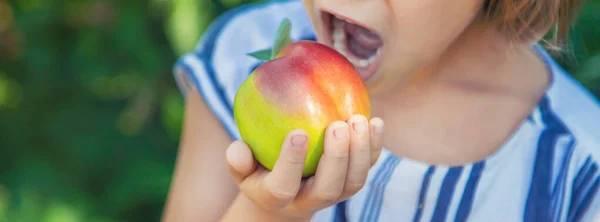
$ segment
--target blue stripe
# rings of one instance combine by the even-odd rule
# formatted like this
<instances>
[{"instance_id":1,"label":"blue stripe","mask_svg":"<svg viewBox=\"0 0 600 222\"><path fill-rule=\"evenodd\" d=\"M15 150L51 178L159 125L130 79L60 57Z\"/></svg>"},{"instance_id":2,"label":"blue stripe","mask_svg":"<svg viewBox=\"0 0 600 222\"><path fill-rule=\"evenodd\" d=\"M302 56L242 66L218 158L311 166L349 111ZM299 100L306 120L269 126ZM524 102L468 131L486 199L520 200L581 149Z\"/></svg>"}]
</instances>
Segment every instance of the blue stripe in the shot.
<instances>
[{"instance_id":1,"label":"blue stripe","mask_svg":"<svg viewBox=\"0 0 600 222\"><path fill-rule=\"evenodd\" d=\"M575 186L573 187L573 191L571 197L571 203L568 217L570 221L578 221L586 210L591 201L590 198L593 198L593 194L595 194L598 188L598 177L594 175L596 175L598 168L597 163L593 163L589 164L584 164L578 173L577 178L582 178L577 181ZM592 196L589 194L592 193Z\"/></svg>"},{"instance_id":2,"label":"blue stripe","mask_svg":"<svg viewBox=\"0 0 600 222\"><path fill-rule=\"evenodd\" d=\"M461 222L466 221L469 215L472 208L473 201L481 175L485 167L485 162L484 161L474 164L473 166L468 179L456 214L454 220L456 222Z\"/></svg>"},{"instance_id":3,"label":"blue stripe","mask_svg":"<svg viewBox=\"0 0 600 222\"><path fill-rule=\"evenodd\" d=\"M551 197L550 190L550 183L552 176L553 163L552 163L554 154L553 149L555 134L552 130L545 130L542 134L541 138L538 144L536 159L534 164L533 175L530 186L529 193L526 204L524 215L524 221L528 222L547 221L551 221L549 213Z\"/></svg>"},{"instance_id":4,"label":"blue stripe","mask_svg":"<svg viewBox=\"0 0 600 222\"><path fill-rule=\"evenodd\" d=\"M583 196L582 193L584 193L585 188L589 185L592 180L598 169L598 165L594 163L586 173L582 180L582 182L579 187L574 187L573 191L572 196L573 199L575 204L579 203L582 198L583 200Z\"/></svg>"},{"instance_id":5,"label":"blue stripe","mask_svg":"<svg viewBox=\"0 0 600 222\"><path fill-rule=\"evenodd\" d=\"M346 204L347 200L346 200L336 204L334 212L334 217L332 221L335 222L345 222L347 221L346 210Z\"/></svg>"},{"instance_id":6,"label":"blue stripe","mask_svg":"<svg viewBox=\"0 0 600 222\"><path fill-rule=\"evenodd\" d=\"M251 73L257 68L264 63L262 62L258 62L256 63L252 66L251 67L248 72L249 73Z\"/></svg>"},{"instance_id":7,"label":"blue stripe","mask_svg":"<svg viewBox=\"0 0 600 222\"><path fill-rule=\"evenodd\" d=\"M553 192L552 191L552 196L557 197L553 200L552 207L553 211L552 215L555 221L559 221L562 216L564 202L564 198L566 187L566 182L570 164L574 151L574 145L575 141L572 137L567 147L567 152L562 163L562 168L557 179Z\"/></svg>"},{"instance_id":8,"label":"blue stripe","mask_svg":"<svg viewBox=\"0 0 600 222\"><path fill-rule=\"evenodd\" d=\"M573 185L574 189L578 189L581 185L583 181L583 179L586 174L590 169L592 165L592 163L591 156L588 156L588 157L582 166L579 170L575 178L574 183Z\"/></svg>"},{"instance_id":9,"label":"blue stripe","mask_svg":"<svg viewBox=\"0 0 600 222\"><path fill-rule=\"evenodd\" d=\"M375 176L371 183L372 184L366 196L365 200L363 204L363 208L361 212L360 219L360 221L364 221L369 208L374 197L374 189L375 184L379 183L379 181L383 175L385 170L386 170L388 165L392 162L393 158L392 159L391 153L385 160L380 167L375 175Z\"/></svg>"},{"instance_id":10,"label":"blue stripe","mask_svg":"<svg viewBox=\"0 0 600 222\"><path fill-rule=\"evenodd\" d=\"M383 163L378 170L372 182L366 197L364 203L360 216L360 221L365 221L371 215L368 215L372 212L371 208L379 190L380 185L388 171L390 171L390 166L395 166L394 161L397 165L397 158L391 154L390 154Z\"/></svg>"},{"instance_id":11,"label":"blue stripe","mask_svg":"<svg viewBox=\"0 0 600 222\"><path fill-rule=\"evenodd\" d=\"M417 209L413 217L413 221L416 222L420 221L422 215L423 209L425 202L425 194L427 193L429 186L430 181L432 176L435 171L435 167L430 166L424 175L422 184L419 195L419 199L417 205Z\"/></svg>"},{"instance_id":12,"label":"blue stripe","mask_svg":"<svg viewBox=\"0 0 600 222\"><path fill-rule=\"evenodd\" d=\"M546 127L540 136L536 153L535 162L533 168L533 173L524 213L524 221L530 222L545 221L553 221L552 202L557 197L552 195L552 172L557 139L568 132L563 124L553 115L548 98L544 96L539 104L542 121Z\"/></svg>"},{"instance_id":13,"label":"blue stripe","mask_svg":"<svg viewBox=\"0 0 600 222\"><path fill-rule=\"evenodd\" d=\"M198 79L195 75L195 73L193 69L187 64L182 61L184 60L180 60L177 62L177 66L180 67L186 71L191 78L188 78L193 81L196 88L200 93L203 98L207 98L206 96L206 92L204 92L208 89L202 88L200 87L200 83ZM219 113L214 110L214 108L211 103L215 102L213 101L209 101L207 100L206 102L211 110L215 113L217 117L221 122L221 123L225 123L225 121L222 113ZM232 139L236 137L236 135L233 130L226 126L226 124L222 124Z\"/></svg>"},{"instance_id":14,"label":"blue stripe","mask_svg":"<svg viewBox=\"0 0 600 222\"><path fill-rule=\"evenodd\" d=\"M199 59L203 61L204 67L209 77L211 84L217 88L217 93L229 112L233 113L232 105L226 96L224 91L221 86L217 80L215 70L212 63L214 51L216 46L216 41L227 24L241 13L250 9L257 6L253 4L247 4L249 5L244 5L231 10L227 11L219 16L215 21L211 23L210 27L205 31L205 35L201 44L200 50L196 51L196 55ZM266 4L262 7L264 7L268 4Z\"/></svg>"},{"instance_id":15,"label":"blue stripe","mask_svg":"<svg viewBox=\"0 0 600 222\"><path fill-rule=\"evenodd\" d=\"M456 185L464 167L453 167L448 170L442 184L442 185L433 214L431 221L437 222L441 222L446 220L447 213L449 205L453 196Z\"/></svg>"},{"instance_id":16,"label":"blue stripe","mask_svg":"<svg viewBox=\"0 0 600 222\"><path fill-rule=\"evenodd\" d=\"M304 36L300 38L300 40L313 41L317 41L316 35L314 35L314 32L313 34Z\"/></svg>"},{"instance_id":17,"label":"blue stripe","mask_svg":"<svg viewBox=\"0 0 600 222\"><path fill-rule=\"evenodd\" d=\"M382 182L378 187L377 185L377 191L376 196L374 199L374 205L373 209L369 212L369 217L367 218L371 218L367 221L378 221L380 214L381 210L381 206L383 202L384 198L385 188L388 185L390 178L399 162L399 158L394 158L394 160L389 169L390 170L387 170Z\"/></svg>"},{"instance_id":18,"label":"blue stripe","mask_svg":"<svg viewBox=\"0 0 600 222\"><path fill-rule=\"evenodd\" d=\"M573 216L573 219L569 221L581 221L581 220L587 211L589 207L589 206L594 198L597 198L596 194L597 194L600 183L600 177L596 177L596 178L586 194L585 193L584 198L577 207L577 210Z\"/></svg>"}]
</instances>

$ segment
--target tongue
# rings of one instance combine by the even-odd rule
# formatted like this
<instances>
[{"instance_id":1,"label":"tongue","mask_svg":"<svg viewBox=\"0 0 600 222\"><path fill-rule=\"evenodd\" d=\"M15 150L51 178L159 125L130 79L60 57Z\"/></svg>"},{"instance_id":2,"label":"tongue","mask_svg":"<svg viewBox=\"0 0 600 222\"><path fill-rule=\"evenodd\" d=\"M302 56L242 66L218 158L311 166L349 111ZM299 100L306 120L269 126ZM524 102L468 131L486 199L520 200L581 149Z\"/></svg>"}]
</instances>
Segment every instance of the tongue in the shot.
<instances>
[{"instance_id":1,"label":"tongue","mask_svg":"<svg viewBox=\"0 0 600 222\"><path fill-rule=\"evenodd\" d=\"M355 24L350 23L346 23L344 27L345 30L348 34L348 36L355 40L356 43L362 48L369 50L375 50L381 47L383 43L379 36L371 31L360 26Z\"/></svg>"},{"instance_id":2,"label":"tongue","mask_svg":"<svg viewBox=\"0 0 600 222\"><path fill-rule=\"evenodd\" d=\"M354 38L350 37L348 43L348 48L352 53L354 56L359 58L360 59L368 59L378 51L375 49L371 49L364 47Z\"/></svg>"}]
</instances>

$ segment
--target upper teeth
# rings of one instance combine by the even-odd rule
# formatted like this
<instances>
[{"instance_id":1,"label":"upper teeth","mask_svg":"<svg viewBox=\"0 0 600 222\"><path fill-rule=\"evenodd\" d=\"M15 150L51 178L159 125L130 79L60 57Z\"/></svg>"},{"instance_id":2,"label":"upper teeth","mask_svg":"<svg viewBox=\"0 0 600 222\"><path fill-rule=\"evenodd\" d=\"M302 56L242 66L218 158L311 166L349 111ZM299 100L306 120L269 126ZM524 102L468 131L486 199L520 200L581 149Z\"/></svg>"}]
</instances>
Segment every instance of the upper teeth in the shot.
<instances>
[{"instance_id":1,"label":"upper teeth","mask_svg":"<svg viewBox=\"0 0 600 222\"><path fill-rule=\"evenodd\" d=\"M343 21L336 19L335 18L332 36L334 45L334 48L344 55L346 56L346 46L345 48L346 40L346 34L343 27Z\"/></svg>"},{"instance_id":2,"label":"upper teeth","mask_svg":"<svg viewBox=\"0 0 600 222\"><path fill-rule=\"evenodd\" d=\"M351 56L347 56L349 55L346 38L346 34L344 28L344 23L346 22L341 19L334 17L333 20L332 38L333 42L333 47L339 52L343 55L347 57L350 62L354 65L358 67L362 67L363 68L368 66L373 63L378 56L381 50L378 50L374 55L367 59L360 59L354 58Z\"/></svg>"}]
</instances>

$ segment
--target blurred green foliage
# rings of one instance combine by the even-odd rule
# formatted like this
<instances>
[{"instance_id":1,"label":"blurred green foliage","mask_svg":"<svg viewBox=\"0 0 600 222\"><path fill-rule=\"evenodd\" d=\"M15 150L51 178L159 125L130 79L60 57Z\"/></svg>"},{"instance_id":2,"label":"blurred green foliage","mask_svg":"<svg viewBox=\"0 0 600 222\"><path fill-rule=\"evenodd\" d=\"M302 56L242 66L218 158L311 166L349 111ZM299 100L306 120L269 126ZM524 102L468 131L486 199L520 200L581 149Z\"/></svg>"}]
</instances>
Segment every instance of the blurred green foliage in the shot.
<instances>
[{"instance_id":1,"label":"blurred green foliage","mask_svg":"<svg viewBox=\"0 0 600 222\"><path fill-rule=\"evenodd\" d=\"M54 222L89 221L93 222L124 221L159 221L171 178L182 119L183 101L172 79L171 68L176 58L194 47L202 32L215 17L227 9L251 2L246 0L154 0L150 1L132 0L125 1L109 0L20 0L14 1L0 0L0 221L41 221ZM585 5L572 36L573 56L560 59L566 69L596 94L600 96L600 0L592 0Z\"/></svg>"}]
</instances>

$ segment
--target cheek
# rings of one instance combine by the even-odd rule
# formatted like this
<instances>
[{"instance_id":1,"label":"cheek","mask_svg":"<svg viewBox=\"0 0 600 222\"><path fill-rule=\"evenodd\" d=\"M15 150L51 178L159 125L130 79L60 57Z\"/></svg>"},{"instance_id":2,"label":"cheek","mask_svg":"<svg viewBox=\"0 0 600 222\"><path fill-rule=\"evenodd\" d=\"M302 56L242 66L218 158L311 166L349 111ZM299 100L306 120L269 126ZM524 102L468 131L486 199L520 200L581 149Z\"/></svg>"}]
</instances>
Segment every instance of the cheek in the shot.
<instances>
[{"instance_id":1,"label":"cheek","mask_svg":"<svg viewBox=\"0 0 600 222\"><path fill-rule=\"evenodd\" d=\"M438 0L406 1L402 0L388 0L389 8L388 21L391 31L384 36L385 48L383 61L376 79L368 83L368 88L372 94L379 94L410 80L418 80L418 74L439 57L449 46L472 22L482 4L481 0L462 0L458 1Z\"/></svg>"},{"instance_id":2,"label":"cheek","mask_svg":"<svg viewBox=\"0 0 600 222\"><path fill-rule=\"evenodd\" d=\"M320 15L316 12L318 11L314 0L302 0L302 3L304 7L305 12L307 15L313 27L316 36L318 41L320 41L324 39L322 29L323 29L321 20Z\"/></svg>"},{"instance_id":3,"label":"cheek","mask_svg":"<svg viewBox=\"0 0 600 222\"><path fill-rule=\"evenodd\" d=\"M419 55L429 57L446 48L457 36L461 34L474 18L482 4L481 0L462 0L458 1L438 0L408 1L400 0L391 0L389 3L394 15L393 23L395 23L392 33L393 39L400 40L399 44L406 44L399 47Z\"/></svg>"},{"instance_id":4,"label":"cheek","mask_svg":"<svg viewBox=\"0 0 600 222\"><path fill-rule=\"evenodd\" d=\"M305 10L305 14L306 12L311 20L316 19L315 14L315 9L314 0L302 0L302 4Z\"/></svg>"}]
</instances>

